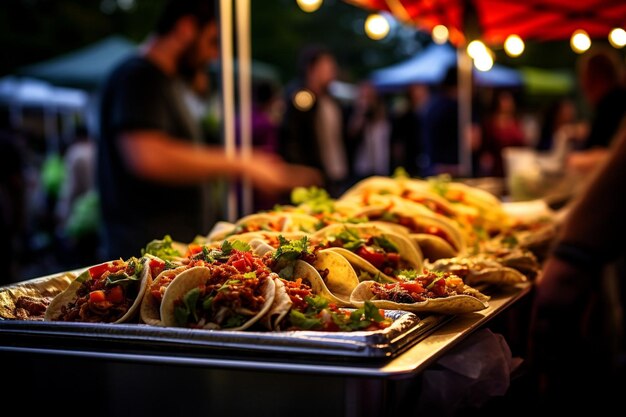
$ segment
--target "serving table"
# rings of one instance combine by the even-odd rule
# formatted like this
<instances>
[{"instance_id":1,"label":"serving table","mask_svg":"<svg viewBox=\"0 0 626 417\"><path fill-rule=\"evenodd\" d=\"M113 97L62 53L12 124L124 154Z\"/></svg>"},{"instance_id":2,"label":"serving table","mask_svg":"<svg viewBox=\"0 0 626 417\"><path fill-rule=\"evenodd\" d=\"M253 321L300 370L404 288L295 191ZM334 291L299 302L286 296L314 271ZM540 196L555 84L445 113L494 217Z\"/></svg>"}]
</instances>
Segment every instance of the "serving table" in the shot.
<instances>
[{"instance_id":1,"label":"serving table","mask_svg":"<svg viewBox=\"0 0 626 417\"><path fill-rule=\"evenodd\" d=\"M532 284L524 284L494 293L487 309L474 313L441 318L418 337L395 350L380 350L384 354L334 353L328 347L328 340L321 340L318 355L315 345L307 342L304 349L292 349L288 343L267 349L263 337L243 339L249 345L239 349L237 344L201 339L195 347L176 340L163 340L163 335L129 331L130 336L125 336L125 327L111 333L87 331L58 323L0 320L0 357L4 368L2 397L9 399L27 396L30 400L23 404L32 412L58 410L71 414L108 415L222 415L367 416L392 415L410 408L419 391L420 374L449 350L478 329L486 325L529 294Z\"/></svg>"}]
</instances>

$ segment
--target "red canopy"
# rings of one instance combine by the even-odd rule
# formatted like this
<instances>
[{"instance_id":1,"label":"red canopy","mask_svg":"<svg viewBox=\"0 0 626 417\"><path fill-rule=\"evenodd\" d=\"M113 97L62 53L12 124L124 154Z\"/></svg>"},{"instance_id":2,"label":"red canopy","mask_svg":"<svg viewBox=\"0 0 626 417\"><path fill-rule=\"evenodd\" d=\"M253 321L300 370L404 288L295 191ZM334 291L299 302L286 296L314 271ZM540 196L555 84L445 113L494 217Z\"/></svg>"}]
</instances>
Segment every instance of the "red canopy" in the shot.
<instances>
[{"instance_id":1,"label":"red canopy","mask_svg":"<svg viewBox=\"0 0 626 417\"><path fill-rule=\"evenodd\" d=\"M549 40L568 39L576 29L583 29L593 38L606 38L611 29L626 26L626 2L622 0L344 0L363 8L389 11L402 21L410 22L422 29L429 31L438 24L444 25L449 29L451 42L457 45L465 41L465 35L471 28L473 15L478 26L478 37L488 44L501 44L509 34L517 34L525 40Z\"/></svg>"}]
</instances>

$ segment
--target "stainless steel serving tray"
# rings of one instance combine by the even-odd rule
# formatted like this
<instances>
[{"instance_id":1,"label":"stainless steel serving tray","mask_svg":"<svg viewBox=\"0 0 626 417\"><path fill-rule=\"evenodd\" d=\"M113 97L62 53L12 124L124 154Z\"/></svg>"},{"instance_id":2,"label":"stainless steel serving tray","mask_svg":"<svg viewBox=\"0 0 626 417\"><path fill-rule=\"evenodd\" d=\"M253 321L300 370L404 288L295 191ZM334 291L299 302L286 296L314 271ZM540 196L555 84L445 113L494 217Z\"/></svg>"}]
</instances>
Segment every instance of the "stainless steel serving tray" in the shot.
<instances>
[{"instance_id":1,"label":"stainless steel serving tray","mask_svg":"<svg viewBox=\"0 0 626 417\"><path fill-rule=\"evenodd\" d=\"M430 315L421 318L410 312L389 310L384 313L395 321L388 329L376 331L341 332L296 331L277 332L208 330L159 327L135 323L119 324L51 322L9 319L14 300L21 295L35 296L39 294L49 296L61 291L79 270L35 279L0 288L0 346L26 347L31 346L44 346L54 349L85 349L89 350L132 351L136 353L160 353L196 356L206 356L218 354L241 355L284 355L296 357L304 354L308 359L321 358L351 358L358 359L391 358L413 345L451 318L450 316Z\"/></svg>"}]
</instances>

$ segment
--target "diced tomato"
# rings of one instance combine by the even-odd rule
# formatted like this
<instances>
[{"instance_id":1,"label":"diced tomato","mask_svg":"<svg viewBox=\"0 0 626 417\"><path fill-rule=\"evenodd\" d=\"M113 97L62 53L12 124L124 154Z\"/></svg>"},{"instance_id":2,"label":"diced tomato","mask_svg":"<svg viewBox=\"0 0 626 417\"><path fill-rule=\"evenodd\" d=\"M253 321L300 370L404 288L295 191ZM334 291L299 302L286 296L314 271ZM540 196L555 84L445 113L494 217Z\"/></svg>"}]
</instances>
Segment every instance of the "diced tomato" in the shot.
<instances>
[{"instance_id":1,"label":"diced tomato","mask_svg":"<svg viewBox=\"0 0 626 417\"><path fill-rule=\"evenodd\" d=\"M126 263L120 260L116 260L116 261L104 263L93 267L89 268L89 273L93 279L98 280L105 272L109 271L113 273L126 268Z\"/></svg>"},{"instance_id":2,"label":"diced tomato","mask_svg":"<svg viewBox=\"0 0 626 417\"><path fill-rule=\"evenodd\" d=\"M391 253L387 253L387 261L391 263L397 264L400 260L400 256L398 253L390 252Z\"/></svg>"},{"instance_id":3,"label":"diced tomato","mask_svg":"<svg viewBox=\"0 0 626 417\"><path fill-rule=\"evenodd\" d=\"M202 252L202 245L194 244L190 244L189 243L187 252L185 256L188 257L190 257L198 253Z\"/></svg>"},{"instance_id":4,"label":"diced tomato","mask_svg":"<svg viewBox=\"0 0 626 417\"><path fill-rule=\"evenodd\" d=\"M432 288L432 292L439 296L444 296L446 293L446 288L445 279L442 278L437 280L434 284Z\"/></svg>"},{"instance_id":5,"label":"diced tomato","mask_svg":"<svg viewBox=\"0 0 626 417\"><path fill-rule=\"evenodd\" d=\"M165 262L162 261L157 259L150 259L149 266L150 267L152 276L155 277L161 272L162 272L165 266Z\"/></svg>"},{"instance_id":6,"label":"diced tomato","mask_svg":"<svg viewBox=\"0 0 626 417\"><path fill-rule=\"evenodd\" d=\"M89 302L94 303L100 303L105 301L106 299L105 292L102 290L96 290L98 291L94 291L90 292L89 297Z\"/></svg>"},{"instance_id":7,"label":"diced tomato","mask_svg":"<svg viewBox=\"0 0 626 417\"><path fill-rule=\"evenodd\" d=\"M109 289L109 290L106 294L106 300L114 304L119 304L123 302L124 300L124 295L122 287L118 285Z\"/></svg>"},{"instance_id":8,"label":"diced tomato","mask_svg":"<svg viewBox=\"0 0 626 417\"><path fill-rule=\"evenodd\" d=\"M403 282L399 284L402 288L410 293L414 293L419 294L423 293L425 291L424 289L419 283L415 282Z\"/></svg>"},{"instance_id":9,"label":"diced tomato","mask_svg":"<svg viewBox=\"0 0 626 417\"><path fill-rule=\"evenodd\" d=\"M246 272L246 268L247 264L245 259L238 259L232 262L232 266L236 268L239 272Z\"/></svg>"},{"instance_id":10,"label":"diced tomato","mask_svg":"<svg viewBox=\"0 0 626 417\"><path fill-rule=\"evenodd\" d=\"M356 253L361 257L369 262L378 269L384 264L385 260L385 254L376 252L373 251L364 246L362 246L357 249Z\"/></svg>"}]
</instances>

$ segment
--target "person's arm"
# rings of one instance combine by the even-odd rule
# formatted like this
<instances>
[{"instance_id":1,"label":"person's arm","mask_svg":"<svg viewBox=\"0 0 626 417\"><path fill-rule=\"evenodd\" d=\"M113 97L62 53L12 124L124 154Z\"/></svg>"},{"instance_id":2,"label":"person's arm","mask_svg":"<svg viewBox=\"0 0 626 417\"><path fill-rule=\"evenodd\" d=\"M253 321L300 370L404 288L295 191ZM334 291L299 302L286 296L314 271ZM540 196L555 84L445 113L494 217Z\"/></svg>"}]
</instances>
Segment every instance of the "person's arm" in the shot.
<instances>
[{"instance_id":1,"label":"person's arm","mask_svg":"<svg viewBox=\"0 0 626 417\"><path fill-rule=\"evenodd\" d=\"M191 184L218 177L240 177L247 176L251 180L254 187L263 191L274 193L287 190L296 186L320 185L322 175L316 170L301 166L286 164L276 155L255 151L249 160L244 160L238 156L228 159L222 147L202 146L176 140L157 130L138 130L122 134L118 140L118 145L127 165L137 176L154 181L171 184Z\"/></svg>"},{"instance_id":2,"label":"person's arm","mask_svg":"<svg viewBox=\"0 0 626 417\"><path fill-rule=\"evenodd\" d=\"M175 184L187 184L196 183L210 177L227 176L238 176L243 174L244 168L238 158L228 159L223 149L218 147L197 146L192 143L176 140L157 130L138 130L122 134L118 140L118 146L126 164L135 175L152 181Z\"/></svg>"}]
</instances>

